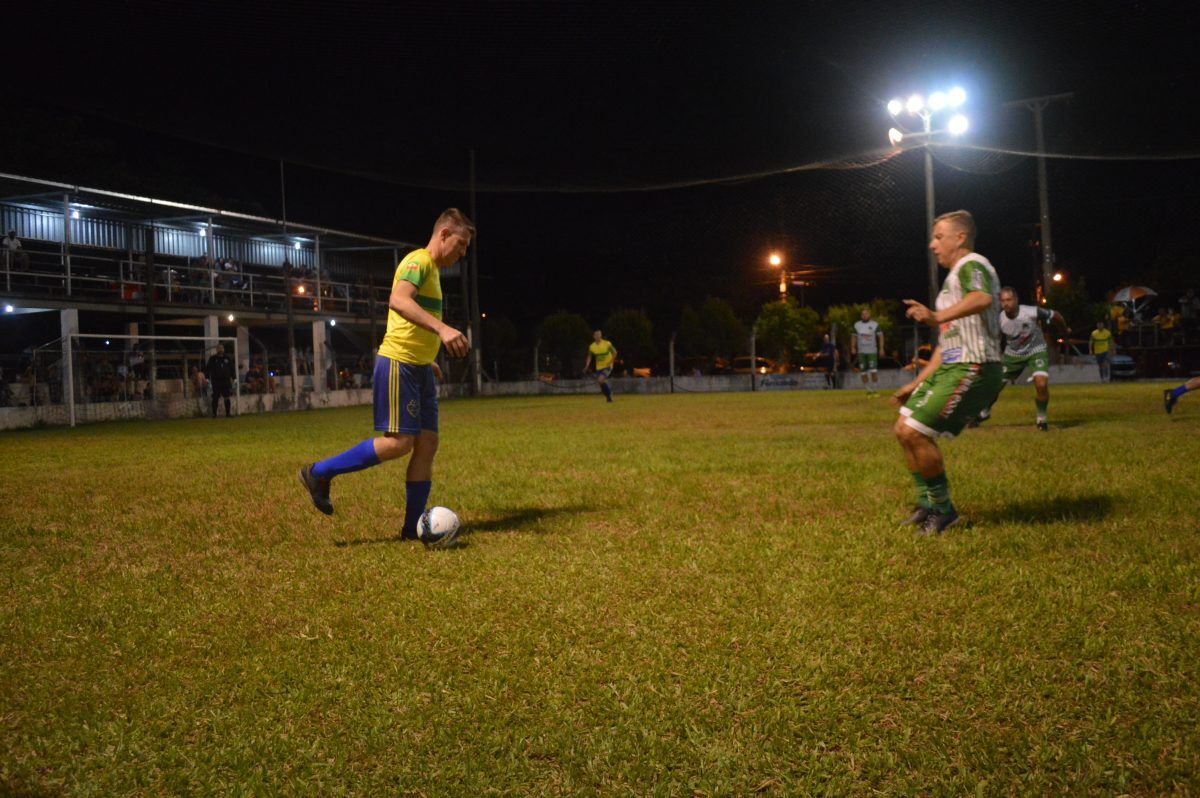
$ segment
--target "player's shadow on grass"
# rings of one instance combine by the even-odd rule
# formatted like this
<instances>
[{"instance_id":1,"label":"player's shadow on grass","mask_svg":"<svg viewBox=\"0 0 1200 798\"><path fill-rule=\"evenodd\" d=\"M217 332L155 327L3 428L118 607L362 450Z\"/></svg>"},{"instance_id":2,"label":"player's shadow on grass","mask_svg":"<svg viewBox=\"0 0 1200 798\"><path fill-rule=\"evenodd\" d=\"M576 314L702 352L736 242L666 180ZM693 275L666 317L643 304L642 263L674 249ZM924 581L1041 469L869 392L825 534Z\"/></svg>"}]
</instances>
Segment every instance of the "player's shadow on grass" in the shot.
<instances>
[{"instance_id":1,"label":"player's shadow on grass","mask_svg":"<svg viewBox=\"0 0 1200 798\"><path fill-rule=\"evenodd\" d=\"M463 538L479 532L493 533L498 532L503 533L525 531L542 522L561 515L582 513L595 509L589 505L580 504L560 507L528 507L513 509L495 517L477 521L468 519L463 525L459 545L464 545ZM397 535L387 537L354 539L334 542L337 547L344 547L368 544L397 543L405 542Z\"/></svg>"},{"instance_id":2,"label":"player's shadow on grass","mask_svg":"<svg viewBox=\"0 0 1200 798\"><path fill-rule=\"evenodd\" d=\"M987 516L991 520L1001 522L1047 524L1069 521L1085 522L1102 520L1112 514L1116 501L1111 495L1099 494L1085 494L1068 497L1057 497L1019 502L1005 505Z\"/></svg>"}]
</instances>

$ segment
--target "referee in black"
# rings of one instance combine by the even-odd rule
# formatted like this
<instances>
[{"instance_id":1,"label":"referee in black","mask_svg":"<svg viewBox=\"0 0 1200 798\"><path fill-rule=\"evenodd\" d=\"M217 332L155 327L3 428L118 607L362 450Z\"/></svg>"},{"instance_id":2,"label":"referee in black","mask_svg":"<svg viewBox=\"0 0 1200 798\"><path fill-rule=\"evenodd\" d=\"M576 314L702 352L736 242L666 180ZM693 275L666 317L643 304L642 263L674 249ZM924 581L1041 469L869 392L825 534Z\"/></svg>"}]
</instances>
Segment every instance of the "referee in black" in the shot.
<instances>
[{"instance_id":1,"label":"referee in black","mask_svg":"<svg viewBox=\"0 0 1200 798\"><path fill-rule=\"evenodd\" d=\"M233 360L225 352L224 346L219 344L214 354L208 359L204 371L210 384L212 407L212 418L217 418L218 399L223 396L226 417L230 417L230 399L232 388L232 382L235 377Z\"/></svg>"}]
</instances>

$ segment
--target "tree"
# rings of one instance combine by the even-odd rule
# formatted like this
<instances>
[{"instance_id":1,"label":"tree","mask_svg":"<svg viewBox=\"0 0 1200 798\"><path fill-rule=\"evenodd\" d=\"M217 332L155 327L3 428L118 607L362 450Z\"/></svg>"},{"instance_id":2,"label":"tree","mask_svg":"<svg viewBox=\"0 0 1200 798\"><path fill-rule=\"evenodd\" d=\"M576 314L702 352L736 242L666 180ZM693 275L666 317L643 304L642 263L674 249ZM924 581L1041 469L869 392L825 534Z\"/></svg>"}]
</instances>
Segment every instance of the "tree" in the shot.
<instances>
[{"instance_id":1,"label":"tree","mask_svg":"<svg viewBox=\"0 0 1200 798\"><path fill-rule=\"evenodd\" d=\"M1069 328L1082 334L1086 337L1097 321L1108 321L1107 303L1095 304L1089 299L1084 279L1080 278L1050 285L1046 292L1046 306L1059 312L1064 318Z\"/></svg>"},{"instance_id":2,"label":"tree","mask_svg":"<svg viewBox=\"0 0 1200 798\"><path fill-rule=\"evenodd\" d=\"M813 347L820 333L820 318L816 311L808 307L802 307L789 296L786 302L771 301L764 305L755 324L756 348L759 353L787 364Z\"/></svg>"},{"instance_id":3,"label":"tree","mask_svg":"<svg viewBox=\"0 0 1200 798\"><path fill-rule=\"evenodd\" d=\"M735 314L731 305L723 299L709 297L698 311L689 306L683 308L677 333L677 351L683 357L704 356L729 360L746 350L748 337L744 324Z\"/></svg>"},{"instance_id":4,"label":"tree","mask_svg":"<svg viewBox=\"0 0 1200 798\"><path fill-rule=\"evenodd\" d=\"M489 315L482 320L482 338L484 343L483 366L487 369L495 369L498 373L493 376L497 379L507 378L512 380L520 375L527 375L530 367L527 351L521 351L517 346L518 335L515 324L510 320Z\"/></svg>"},{"instance_id":5,"label":"tree","mask_svg":"<svg viewBox=\"0 0 1200 798\"><path fill-rule=\"evenodd\" d=\"M727 301L717 298L707 298L701 307L699 314L701 324L708 338L708 350L706 354L730 360L738 353L745 351L748 337L744 324L737 317L732 307Z\"/></svg>"},{"instance_id":6,"label":"tree","mask_svg":"<svg viewBox=\"0 0 1200 798\"><path fill-rule=\"evenodd\" d=\"M586 355L586 348L591 338L591 330L585 319L580 315L563 310L545 318L539 326L538 334L542 356L549 359L551 368L564 377L577 376L581 373Z\"/></svg>"},{"instance_id":7,"label":"tree","mask_svg":"<svg viewBox=\"0 0 1200 798\"><path fill-rule=\"evenodd\" d=\"M655 357L655 349L652 336L652 325L645 313L639 310L627 309L619 309L610 314L603 326L604 336L614 344L620 358L628 368L650 365Z\"/></svg>"}]
</instances>

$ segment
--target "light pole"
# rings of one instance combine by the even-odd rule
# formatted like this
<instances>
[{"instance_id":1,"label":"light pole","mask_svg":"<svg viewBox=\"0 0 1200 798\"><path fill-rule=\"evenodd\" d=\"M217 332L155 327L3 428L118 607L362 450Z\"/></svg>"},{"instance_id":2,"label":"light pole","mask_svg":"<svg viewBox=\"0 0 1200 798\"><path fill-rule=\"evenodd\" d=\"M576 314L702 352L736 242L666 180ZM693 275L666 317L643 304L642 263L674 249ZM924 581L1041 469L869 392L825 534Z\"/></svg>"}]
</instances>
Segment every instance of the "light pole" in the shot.
<instances>
[{"instance_id":1,"label":"light pole","mask_svg":"<svg viewBox=\"0 0 1200 798\"><path fill-rule=\"evenodd\" d=\"M922 120L922 132L910 133L894 126L888 132L889 141L898 148L905 139L922 138L924 149L924 170L926 201L927 241L931 238L935 210L932 153L930 142L935 134L943 132L932 127L934 113L959 107L966 101L966 94L963 89L956 87L947 92L937 91L930 95L927 101L921 94L913 94L906 102L896 98L888 102L887 109L890 115L896 119L903 111ZM929 278L929 299L931 308L936 301L938 290L938 265L934 254L927 250ZM956 137L966 132L969 120L962 114L958 113L949 119L946 131Z\"/></svg>"}]
</instances>

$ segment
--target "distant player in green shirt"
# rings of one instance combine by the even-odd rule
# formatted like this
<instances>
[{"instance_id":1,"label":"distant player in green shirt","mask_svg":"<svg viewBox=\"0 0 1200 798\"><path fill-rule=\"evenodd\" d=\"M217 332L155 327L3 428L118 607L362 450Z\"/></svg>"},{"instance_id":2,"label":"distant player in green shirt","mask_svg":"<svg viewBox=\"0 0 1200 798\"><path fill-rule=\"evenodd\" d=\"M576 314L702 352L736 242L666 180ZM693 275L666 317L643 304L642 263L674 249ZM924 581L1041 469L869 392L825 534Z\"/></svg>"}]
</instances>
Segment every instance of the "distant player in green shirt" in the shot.
<instances>
[{"instance_id":1,"label":"distant player in green shirt","mask_svg":"<svg viewBox=\"0 0 1200 798\"><path fill-rule=\"evenodd\" d=\"M603 338L601 330L594 330L593 335L593 342L589 346L588 355L585 361L584 373L587 373L594 360L596 378L602 392L606 398L607 402L613 402L612 391L608 383L608 378L611 374L617 351L611 342Z\"/></svg>"},{"instance_id":2,"label":"distant player in green shirt","mask_svg":"<svg viewBox=\"0 0 1200 798\"><path fill-rule=\"evenodd\" d=\"M933 310L912 299L905 300L907 318L939 329L939 342L928 363L912 382L896 391L889 401L901 411L894 429L917 489L917 506L904 524L919 525L924 534L939 534L960 520L950 498L943 457L935 441L940 437L954 438L983 408L993 402L1002 384L999 320L995 309L999 306L999 285L995 270L987 259L973 251L976 230L973 218L967 211L956 211L937 217L929 246L941 266L949 270Z\"/></svg>"},{"instance_id":3,"label":"distant player in green shirt","mask_svg":"<svg viewBox=\"0 0 1200 798\"><path fill-rule=\"evenodd\" d=\"M1039 324L1051 322L1056 319L1065 326L1065 320L1057 311L1032 305L1021 305L1014 287L1005 286L999 291L1001 311L999 315L1000 329L1005 341L1005 348L1003 354L1004 382L1014 384L1027 368L1031 370L1030 379L1035 385L1036 428L1041 431L1048 431L1049 365L1047 346ZM990 418L990 404L967 426L974 427Z\"/></svg>"}]
</instances>

